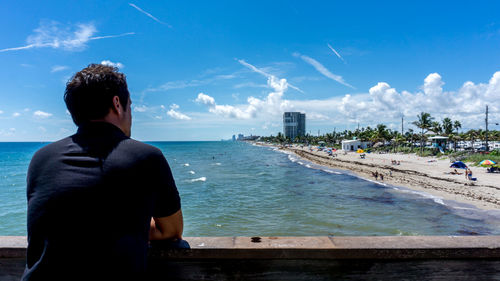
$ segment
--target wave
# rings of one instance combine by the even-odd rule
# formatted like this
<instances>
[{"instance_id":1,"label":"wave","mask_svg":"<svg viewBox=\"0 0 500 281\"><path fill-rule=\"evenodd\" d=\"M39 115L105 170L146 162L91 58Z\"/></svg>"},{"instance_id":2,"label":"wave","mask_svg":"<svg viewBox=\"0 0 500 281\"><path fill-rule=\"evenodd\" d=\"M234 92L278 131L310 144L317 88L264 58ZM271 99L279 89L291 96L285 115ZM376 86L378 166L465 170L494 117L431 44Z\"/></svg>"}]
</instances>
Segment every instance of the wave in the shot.
<instances>
[{"instance_id":1,"label":"wave","mask_svg":"<svg viewBox=\"0 0 500 281\"><path fill-rule=\"evenodd\" d=\"M195 172L193 171L189 171L190 174L195 174Z\"/></svg>"},{"instance_id":2,"label":"wave","mask_svg":"<svg viewBox=\"0 0 500 281\"><path fill-rule=\"evenodd\" d=\"M196 182L200 181L205 182L206 181L206 177L199 177L201 178L191 179L190 182Z\"/></svg>"},{"instance_id":3,"label":"wave","mask_svg":"<svg viewBox=\"0 0 500 281\"><path fill-rule=\"evenodd\" d=\"M290 154L288 154L288 159L292 162L294 163L297 162L298 158L294 157Z\"/></svg>"},{"instance_id":4,"label":"wave","mask_svg":"<svg viewBox=\"0 0 500 281\"><path fill-rule=\"evenodd\" d=\"M333 174L341 175L343 173L335 171L327 169L320 169L323 171L328 173Z\"/></svg>"},{"instance_id":5,"label":"wave","mask_svg":"<svg viewBox=\"0 0 500 281\"><path fill-rule=\"evenodd\" d=\"M185 163L184 165L183 163L183 166L188 167L191 165L189 163Z\"/></svg>"},{"instance_id":6,"label":"wave","mask_svg":"<svg viewBox=\"0 0 500 281\"><path fill-rule=\"evenodd\" d=\"M436 196L429 193L424 192L420 191L412 190L410 189L393 186L391 187L395 190L396 190L407 193L415 194L425 198L433 200L436 203L447 206L447 204L445 204L442 197Z\"/></svg>"},{"instance_id":7,"label":"wave","mask_svg":"<svg viewBox=\"0 0 500 281\"><path fill-rule=\"evenodd\" d=\"M338 171L334 171L330 169L325 169L324 166L318 165L313 163L309 161L305 161L301 159L301 161L298 160L300 159L294 156L294 155L286 153L288 154L288 158L291 162L296 163L297 163L308 168L314 169L318 169L327 173L339 175L344 174Z\"/></svg>"}]
</instances>

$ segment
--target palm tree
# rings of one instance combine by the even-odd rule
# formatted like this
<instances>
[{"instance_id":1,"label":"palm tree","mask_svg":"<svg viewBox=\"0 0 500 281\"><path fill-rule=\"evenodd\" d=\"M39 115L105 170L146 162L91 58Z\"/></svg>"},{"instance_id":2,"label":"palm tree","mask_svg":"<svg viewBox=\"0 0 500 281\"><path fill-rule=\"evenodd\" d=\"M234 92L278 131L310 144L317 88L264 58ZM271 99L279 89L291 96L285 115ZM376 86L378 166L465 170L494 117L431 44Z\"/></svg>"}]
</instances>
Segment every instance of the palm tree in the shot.
<instances>
[{"instance_id":1,"label":"palm tree","mask_svg":"<svg viewBox=\"0 0 500 281\"><path fill-rule=\"evenodd\" d=\"M382 141L383 142L388 139L388 134L386 125L382 124L378 124L376 129L372 132L371 139L374 143Z\"/></svg>"},{"instance_id":2,"label":"palm tree","mask_svg":"<svg viewBox=\"0 0 500 281\"><path fill-rule=\"evenodd\" d=\"M454 147L454 148L455 153L457 149L457 144L461 139L460 135L456 133L452 133L448 135L450 140L453 141Z\"/></svg>"},{"instance_id":3,"label":"palm tree","mask_svg":"<svg viewBox=\"0 0 500 281\"><path fill-rule=\"evenodd\" d=\"M458 135L458 129L462 127L460 121L456 120L455 122L454 120L453 127L455 129L456 131Z\"/></svg>"},{"instance_id":4,"label":"palm tree","mask_svg":"<svg viewBox=\"0 0 500 281\"><path fill-rule=\"evenodd\" d=\"M431 127L431 123L434 118L428 113L422 112L418 115L417 116L418 120L413 122L412 123L412 124L421 129L421 140L420 144L421 150L421 154L423 154L423 145L425 134Z\"/></svg>"},{"instance_id":5,"label":"palm tree","mask_svg":"<svg viewBox=\"0 0 500 281\"><path fill-rule=\"evenodd\" d=\"M444 132L445 136L446 136L450 135L453 131L454 128L452 120L449 118L447 117L442 120L442 128Z\"/></svg>"},{"instance_id":6,"label":"palm tree","mask_svg":"<svg viewBox=\"0 0 500 281\"><path fill-rule=\"evenodd\" d=\"M476 139L478 136L478 132L476 130L472 129L468 131L467 130L466 137L467 135L467 139L471 141L472 150L474 150L474 143Z\"/></svg>"},{"instance_id":7,"label":"palm tree","mask_svg":"<svg viewBox=\"0 0 500 281\"><path fill-rule=\"evenodd\" d=\"M432 122L431 121L431 126L430 130L436 134L437 135L441 135L443 130L443 128L442 128L440 123L436 121Z\"/></svg>"}]
</instances>

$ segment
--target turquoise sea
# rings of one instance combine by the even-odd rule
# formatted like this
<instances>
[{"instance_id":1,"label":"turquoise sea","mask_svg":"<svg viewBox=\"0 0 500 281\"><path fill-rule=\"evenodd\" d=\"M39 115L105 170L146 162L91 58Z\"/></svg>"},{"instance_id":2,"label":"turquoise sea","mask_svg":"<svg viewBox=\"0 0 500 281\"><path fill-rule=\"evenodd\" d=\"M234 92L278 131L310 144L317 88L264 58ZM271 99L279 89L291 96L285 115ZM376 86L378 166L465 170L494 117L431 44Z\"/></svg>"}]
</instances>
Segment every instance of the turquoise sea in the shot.
<instances>
[{"instance_id":1,"label":"turquoise sea","mask_svg":"<svg viewBox=\"0 0 500 281\"><path fill-rule=\"evenodd\" d=\"M470 206L442 199L400 187L384 185L356 177L347 172L319 166L269 147L262 147L240 142L149 142L162 150L172 169L182 200L185 223L185 236L300 236L333 235L340 236L357 235L500 235L500 212L480 210ZM30 159L34 152L47 143L0 143L0 235L26 235L26 215L25 178Z\"/></svg>"}]
</instances>

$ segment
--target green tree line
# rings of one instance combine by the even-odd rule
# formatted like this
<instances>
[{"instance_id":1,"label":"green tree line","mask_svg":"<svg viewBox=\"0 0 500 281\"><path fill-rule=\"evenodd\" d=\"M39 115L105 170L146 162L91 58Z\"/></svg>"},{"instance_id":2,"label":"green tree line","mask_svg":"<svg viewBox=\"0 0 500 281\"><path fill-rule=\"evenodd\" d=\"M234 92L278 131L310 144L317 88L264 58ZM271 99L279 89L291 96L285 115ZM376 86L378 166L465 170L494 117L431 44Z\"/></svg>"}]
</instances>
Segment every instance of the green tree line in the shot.
<instances>
[{"instance_id":1,"label":"green tree line","mask_svg":"<svg viewBox=\"0 0 500 281\"><path fill-rule=\"evenodd\" d=\"M475 141L485 142L486 138L486 131L481 129L473 129L463 132L458 132L462 127L461 121L453 120L447 117L441 120L441 122L437 121L428 113L422 111L412 123L418 130L409 129L402 134L398 131L389 129L385 124L379 124L374 127L367 126L353 131L347 130L336 132L336 131L317 136L307 134L303 136L299 136L292 140L286 137L280 132L275 136L261 137L262 141L284 144L287 143L293 143L317 145L318 143L323 142L330 146L339 146L342 140L348 140L356 138L361 141L370 141L375 144L376 142L389 143L393 146L409 146L413 150L418 142L420 149L420 153L422 153L427 140L428 132L435 135L446 136L449 140L455 144L454 150L457 149L456 144L460 141L470 141L473 148ZM500 131L494 130L488 130L488 141L500 141Z\"/></svg>"}]
</instances>

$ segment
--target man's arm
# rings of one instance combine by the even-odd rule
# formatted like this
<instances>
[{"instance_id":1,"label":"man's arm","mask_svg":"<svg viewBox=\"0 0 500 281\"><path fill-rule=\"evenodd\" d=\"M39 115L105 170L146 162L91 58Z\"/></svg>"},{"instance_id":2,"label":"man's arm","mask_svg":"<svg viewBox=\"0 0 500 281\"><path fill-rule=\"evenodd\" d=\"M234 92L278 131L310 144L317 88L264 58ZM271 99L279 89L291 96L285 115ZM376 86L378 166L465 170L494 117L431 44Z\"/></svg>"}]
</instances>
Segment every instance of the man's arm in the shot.
<instances>
[{"instance_id":1,"label":"man's arm","mask_svg":"<svg viewBox=\"0 0 500 281\"><path fill-rule=\"evenodd\" d=\"M152 240L171 240L182 239L183 227L183 220L182 211L178 210L177 212L171 215L166 217L154 218L151 219L151 223L149 239Z\"/></svg>"}]
</instances>

